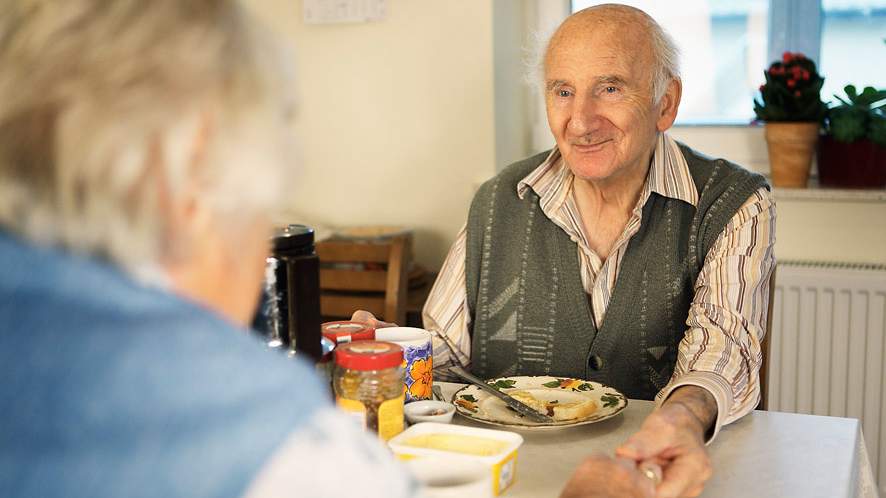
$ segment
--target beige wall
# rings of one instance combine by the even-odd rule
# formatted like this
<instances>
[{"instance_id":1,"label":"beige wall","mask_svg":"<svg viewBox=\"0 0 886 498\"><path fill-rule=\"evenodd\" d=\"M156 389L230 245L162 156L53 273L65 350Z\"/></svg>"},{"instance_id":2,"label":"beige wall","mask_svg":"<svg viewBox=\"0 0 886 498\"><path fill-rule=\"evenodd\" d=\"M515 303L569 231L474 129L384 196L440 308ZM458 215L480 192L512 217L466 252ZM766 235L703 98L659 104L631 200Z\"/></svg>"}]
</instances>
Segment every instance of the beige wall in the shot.
<instances>
[{"instance_id":1,"label":"beige wall","mask_svg":"<svg viewBox=\"0 0 886 498\"><path fill-rule=\"evenodd\" d=\"M777 211L776 257L780 259L886 264L886 202L815 201L782 199L776 193Z\"/></svg>"},{"instance_id":2,"label":"beige wall","mask_svg":"<svg viewBox=\"0 0 886 498\"><path fill-rule=\"evenodd\" d=\"M387 19L377 23L310 25L303 24L300 0L247 0L259 18L294 42L300 101L298 132L301 145L302 175L292 189L292 217L311 223L330 226L345 226L366 224L405 225L415 228L417 260L430 267L438 267L463 220L477 184L495 174L495 132L494 125L492 0L387 0Z\"/></svg>"}]
</instances>

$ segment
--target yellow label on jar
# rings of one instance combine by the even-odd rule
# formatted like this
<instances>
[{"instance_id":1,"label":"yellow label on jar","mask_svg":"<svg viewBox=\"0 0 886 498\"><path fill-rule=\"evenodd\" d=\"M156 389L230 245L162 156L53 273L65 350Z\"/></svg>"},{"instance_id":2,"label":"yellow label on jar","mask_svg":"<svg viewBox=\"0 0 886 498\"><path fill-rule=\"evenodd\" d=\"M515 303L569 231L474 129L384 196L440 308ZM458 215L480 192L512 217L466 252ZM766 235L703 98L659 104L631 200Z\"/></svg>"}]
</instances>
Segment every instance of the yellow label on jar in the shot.
<instances>
[{"instance_id":1,"label":"yellow label on jar","mask_svg":"<svg viewBox=\"0 0 886 498\"><path fill-rule=\"evenodd\" d=\"M364 404L360 401L337 397L336 398L336 405L340 408L349 416L359 423L360 427L366 430L366 409Z\"/></svg>"},{"instance_id":2,"label":"yellow label on jar","mask_svg":"<svg viewBox=\"0 0 886 498\"><path fill-rule=\"evenodd\" d=\"M380 404L378 412L378 430L380 438L385 442L403 431L404 427L404 416L403 412L405 393L397 398L384 401Z\"/></svg>"}]
</instances>

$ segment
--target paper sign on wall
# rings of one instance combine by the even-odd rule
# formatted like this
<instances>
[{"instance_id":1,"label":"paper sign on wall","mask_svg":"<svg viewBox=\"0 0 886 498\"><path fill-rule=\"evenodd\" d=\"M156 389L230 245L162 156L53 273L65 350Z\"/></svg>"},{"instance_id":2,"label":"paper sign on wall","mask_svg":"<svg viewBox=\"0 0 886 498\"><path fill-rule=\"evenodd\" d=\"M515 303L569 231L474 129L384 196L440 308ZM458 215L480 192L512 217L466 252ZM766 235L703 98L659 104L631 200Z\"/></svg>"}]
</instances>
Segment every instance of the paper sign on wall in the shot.
<instances>
[{"instance_id":1,"label":"paper sign on wall","mask_svg":"<svg viewBox=\"0 0 886 498\"><path fill-rule=\"evenodd\" d=\"M386 8L386 0L303 0L304 22L310 24L345 23L358 23L384 20Z\"/></svg>"}]
</instances>

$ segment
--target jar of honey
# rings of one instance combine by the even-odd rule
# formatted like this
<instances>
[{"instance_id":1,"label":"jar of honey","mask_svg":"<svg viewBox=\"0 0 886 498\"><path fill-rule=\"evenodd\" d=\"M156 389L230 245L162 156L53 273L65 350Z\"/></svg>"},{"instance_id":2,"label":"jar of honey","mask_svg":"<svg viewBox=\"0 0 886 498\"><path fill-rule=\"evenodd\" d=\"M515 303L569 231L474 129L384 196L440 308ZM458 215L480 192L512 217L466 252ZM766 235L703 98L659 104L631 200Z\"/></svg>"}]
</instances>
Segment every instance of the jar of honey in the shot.
<instances>
[{"instance_id":1,"label":"jar of honey","mask_svg":"<svg viewBox=\"0 0 886 498\"><path fill-rule=\"evenodd\" d=\"M333 387L337 405L346 412L356 418L366 430L375 433L385 441L403 431L404 424L403 417L404 395L403 349L398 345L392 343L377 341L358 341L338 345L335 350L335 366L333 374Z\"/></svg>"}]
</instances>

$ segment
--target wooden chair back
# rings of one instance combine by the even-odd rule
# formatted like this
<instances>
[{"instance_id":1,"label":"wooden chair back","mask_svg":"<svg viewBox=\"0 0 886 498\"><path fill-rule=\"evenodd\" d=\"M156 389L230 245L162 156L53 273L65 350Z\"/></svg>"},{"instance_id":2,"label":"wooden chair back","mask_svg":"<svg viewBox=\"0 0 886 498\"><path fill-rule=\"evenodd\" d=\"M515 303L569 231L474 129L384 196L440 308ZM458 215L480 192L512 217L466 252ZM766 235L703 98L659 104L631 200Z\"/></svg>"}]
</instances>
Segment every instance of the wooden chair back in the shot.
<instances>
[{"instance_id":1,"label":"wooden chair back","mask_svg":"<svg viewBox=\"0 0 886 498\"><path fill-rule=\"evenodd\" d=\"M772 325L774 310L776 267L772 271L769 280L769 300L767 312L766 328L765 335L761 344L763 360L759 375L760 379L760 383L761 399L756 409L763 410L768 410L769 378L769 373L772 329Z\"/></svg>"},{"instance_id":2,"label":"wooden chair back","mask_svg":"<svg viewBox=\"0 0 886 498\"><path fill-rule=\"evenodd\" d=\"M386 321L405 324L407 303L408 269L411 252L411 238L407 236L394 236L389 241L375 242L336 240L323 241L316 244L316 250L320 261L321 315L328 317L350 318L353 312L359 309L365 310ZM329 263L345 263L341 268L330 267ZM348 268L349 264L357 267Z\"/></svg>"}]
</instances>

